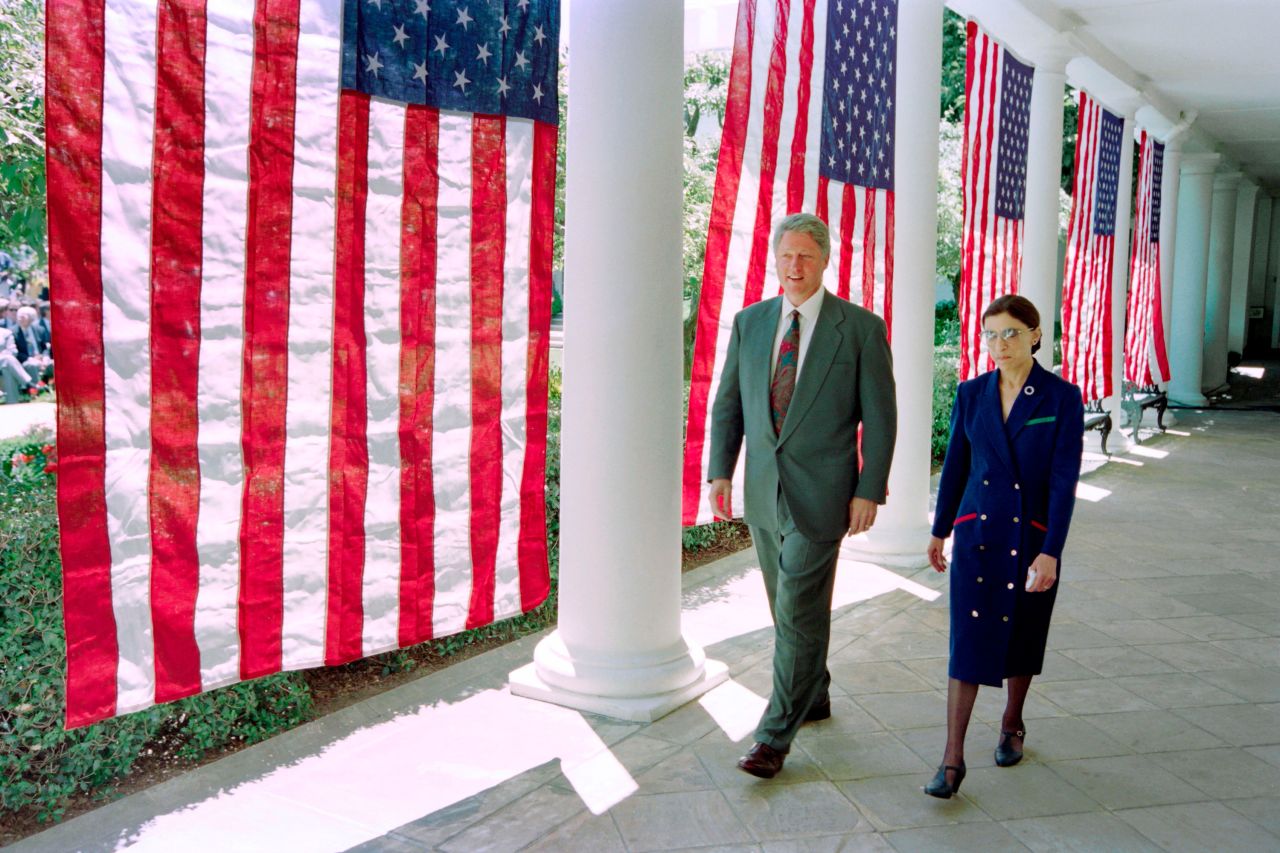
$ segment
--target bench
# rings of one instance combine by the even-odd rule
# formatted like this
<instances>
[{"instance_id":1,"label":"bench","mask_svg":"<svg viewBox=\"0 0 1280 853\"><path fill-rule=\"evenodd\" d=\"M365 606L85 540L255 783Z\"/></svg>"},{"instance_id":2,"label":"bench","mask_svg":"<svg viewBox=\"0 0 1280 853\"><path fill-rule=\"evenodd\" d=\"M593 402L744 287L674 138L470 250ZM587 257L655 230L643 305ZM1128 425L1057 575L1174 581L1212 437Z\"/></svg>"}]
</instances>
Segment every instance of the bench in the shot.
<instances>
[{"instance_id":1,"label":"bench","mask_svg":"<svg viewBox=\"0 0 1280 853\"><path fill-rule=\"evenodd\" d=\"M1109 412L1102 408L1100 399L1086 404L1084 415L1083 428L1086 432L1091 429L1097 429L1101 435L1101 447L1104 455L1109 455L1107 448L1108 438L1113 426L1112 418Z\"/></svg>"},{"instance_id":2,"label":"bench","mask_svg":"<svg viewBox=\"0 0 1280 853\"><path fill-rule=\"evenodd\" d=\"M1166 393L1155 386L1140 386L1126 380L1122 385L1122 407L1126 414L1128 425L1133 429L1133 440L1137 443L1141 442L1139 429L1143 413L1148 408L1155 407L1157 411L1157 426L1161 432L1165 431L1163 417L1168 405Z\"/></svg>"}]
</instances>

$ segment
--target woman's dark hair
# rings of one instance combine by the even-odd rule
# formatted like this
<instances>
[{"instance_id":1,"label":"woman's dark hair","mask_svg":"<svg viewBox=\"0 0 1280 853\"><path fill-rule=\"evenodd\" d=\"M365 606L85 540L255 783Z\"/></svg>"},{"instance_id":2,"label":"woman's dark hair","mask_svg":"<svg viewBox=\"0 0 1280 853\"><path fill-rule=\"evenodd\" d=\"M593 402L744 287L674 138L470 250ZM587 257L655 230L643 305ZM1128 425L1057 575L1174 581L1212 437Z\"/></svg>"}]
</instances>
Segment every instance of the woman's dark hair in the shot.
<instances>
[{"instance_id":1,"label":"woman's dark hair","mask_svg":"<svg viewBox=\"0 0 1280 853\"><path fill-rule=\"evenodd\" d=\"M1040 315L1033 303L1025 297L1017 294L1007 294L997 298L988 304L982 315L981 320L984 324L987 318L1003 314L1008 314L1031 329L1040 328ZM1031 352L1035 353L1040 349L1041 341L1037 341L1032 345ZM1043 339L1043 329L1041 339Z\"/></svg>"}]
</instances>

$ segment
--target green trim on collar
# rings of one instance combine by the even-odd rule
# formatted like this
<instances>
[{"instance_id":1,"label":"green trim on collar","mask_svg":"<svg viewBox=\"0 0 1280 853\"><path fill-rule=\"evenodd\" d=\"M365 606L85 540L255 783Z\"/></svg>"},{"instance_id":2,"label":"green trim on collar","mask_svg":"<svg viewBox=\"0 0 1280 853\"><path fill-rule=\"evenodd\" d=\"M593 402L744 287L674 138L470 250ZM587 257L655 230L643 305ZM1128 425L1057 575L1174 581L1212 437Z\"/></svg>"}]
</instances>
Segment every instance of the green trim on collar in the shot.
<instances>
[{"instance_id":1,"label":"green trim on collar","mask_svg":"<svg viewBox=\"0 0 1280 853\"><path fill-rule=\"evenodd\" d=\"M1025 426L1029 426L1037 424L1054 422L1056 419L1056 415L1054 416L1050 416L1031 419L1025 422Z\"/></svg>"}]
</instances>

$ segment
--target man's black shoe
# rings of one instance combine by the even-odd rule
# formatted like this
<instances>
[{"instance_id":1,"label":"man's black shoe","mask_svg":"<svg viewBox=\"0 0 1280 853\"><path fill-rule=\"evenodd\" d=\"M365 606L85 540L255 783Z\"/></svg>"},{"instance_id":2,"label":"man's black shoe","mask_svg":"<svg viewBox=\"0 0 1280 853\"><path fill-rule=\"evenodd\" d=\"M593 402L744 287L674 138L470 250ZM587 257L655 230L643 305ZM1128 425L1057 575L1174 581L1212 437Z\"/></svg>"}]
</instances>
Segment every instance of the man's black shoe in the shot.
<instances>
[{"instance_id":1,"label":"man's black shoe","mask_svg":"<svg viewBox=\"0 0 1280 853\"><path fill-rule=\"evenodd\" d=\"M831 702L829 697L814 703L810 706L803 720L804 723L815 722L825 720L831 718Z\"/></svg>"},{"instance_id":2,"label":"man's black shoe","mask_svg":"<svg viewBox=\"0 0 1280 853\"><path fill-rule=\"evenodd\" d=\"M766 744L758 742L738 761L737 766L745 772L760 778L772 778L781 770L787 753L781 752Z\"/></svg>"}]
</instances>

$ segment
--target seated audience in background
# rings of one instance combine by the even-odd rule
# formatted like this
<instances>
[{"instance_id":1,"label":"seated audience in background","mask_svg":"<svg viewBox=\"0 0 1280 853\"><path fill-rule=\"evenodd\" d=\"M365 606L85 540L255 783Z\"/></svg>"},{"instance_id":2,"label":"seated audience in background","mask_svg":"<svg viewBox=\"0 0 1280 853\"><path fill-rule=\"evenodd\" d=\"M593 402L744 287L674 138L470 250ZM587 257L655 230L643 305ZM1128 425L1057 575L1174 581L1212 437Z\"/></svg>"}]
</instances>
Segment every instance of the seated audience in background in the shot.
<instances>
[{"instance_id":1,"label":"seated audience in background","mask_svg":"<svg viewBox=\"0 0 1280 853\"><path fill-rule=\"evenodd\" d=\"M6 328L0 327L0 388L4 393L4 404L15 404L29 399L37 390L36 385L18 358L16 344L13 332Z\"/></svg>"},{"instance_id":2,"label":"seated audience in background","mask_svg":"<svg viewBox=\"0 0 1280 853\"><path fill-rule=\"evenodd\" d=\"M18 299L12 298L8 302L4 310L4 315L0 322L0 328L4 328L12 330L17 328L17 314L21 304Z\"/></svg>"},{"instance_id":3,"label":"seated audience in background","mask_svg":"<svg viewBox=\"0 0 1280 853\"><path fill-rule=\"evenodd\" d=\"M31 381L39 383L50 379L53 374L53 363L51 355L51 340L49 334L39 326L37 309L31 306L21 306L17 313L17 328L12 330L18 359L26 369Z\"/></svg>"}]
</instances>

